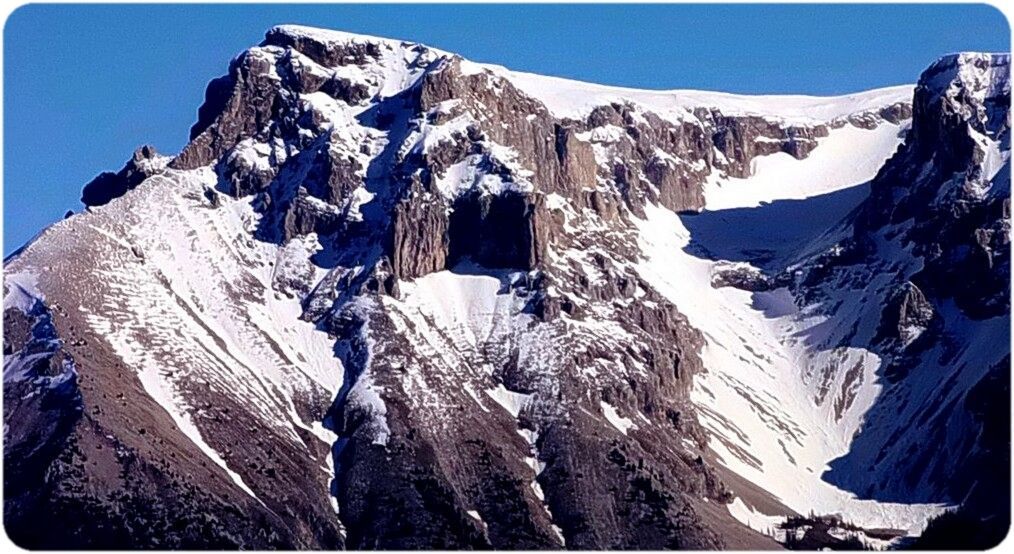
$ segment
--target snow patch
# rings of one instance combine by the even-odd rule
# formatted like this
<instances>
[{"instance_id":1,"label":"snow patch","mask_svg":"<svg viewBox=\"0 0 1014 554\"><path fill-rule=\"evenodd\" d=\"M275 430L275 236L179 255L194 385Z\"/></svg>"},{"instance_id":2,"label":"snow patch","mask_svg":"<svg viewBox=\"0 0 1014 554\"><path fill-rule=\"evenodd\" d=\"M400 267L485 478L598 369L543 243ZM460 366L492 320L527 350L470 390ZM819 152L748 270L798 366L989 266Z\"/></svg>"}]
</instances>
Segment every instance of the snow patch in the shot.
<instances>
[{"instance_id":1,"label":"snow patch","mask_svg":"<svg viewBox=\"0 0 1014 554\"><path fill-rule=\"evenodd\" d=\"M848 452L852 437L879 391L874 374L879 360L874 354L855 348L809 354L804 343L790 340L802 330L821 331L821 320L797 312L793 302L778 292L762 294L760 305L754 303L755 294L730 287L712 288L709 280L717 262L688 254L691 234L676 213L648 204L643 221L635 218L644 259L638 266L639 274L673 303L706 338L700 355L708 371L695 377L691 397L699 411L701 421L712 437L710 444L721 464L776 496L791 509L801 513L840 513L848 520L865 527L918 530L944 507L936 505L882 503L861 499L820 479L824 467L831 461ZM858 365L864 376L852 408L837 418L829 401L817 410L813 400L816 386L802 377L799 365L809 359L815 368L824 366L833 354L843 364ZM785 222L772 222L762 226L781 225Z\"/></svg>"},{"instance_id":2,"label":"snow patch","mask_svg":"<svg viewBox=\"0 0 1014 554\"><path fill-rule=\"evenodd\" d=\"M769 535L775 536L777 528L786 520L786 516L773 516L762 513L749 506L737 496L727 507L730 514L736 519L751 528L759 532Z\"/></svg>"},{"instance_id":3,"label":"snow patch","mask_svg":"<svg viewBox=\"0 0 1014 554\"><path fill-rule=\"evenodd\" d=\"M36 275L26 271L9 273L5 272L4 277L4 283L7 290L4 299L4 310L11 309L17 309L27 315L38 301L44 301L44 296L38 289L38 279Z\"/></svg>"},{"instance_id":4,"label":"snow patch","mask_svg":"<svg viewBox=\"0 0 1014 554\"><path fill-rule=\"evenodd\" d=\"M626 435L631 428L638 428L631 419L620 416L616 408L610 404L604 401L600 401L600 405L606 418L609 422L613 426L622 433Z\"/></svg>"},{"instance_id":5,"label":"snow patch","mask_svg":"<svg viewBox=\"0 0 1014 554\"><path fill-rule=\"evenodd\" d=\"M847 125L830 131L828 136L820 139L816 148L806 158L799 160L784 152L758 157L753 161L752 174L749 178L743 179L711 175L705 185L705 208L712 211L756 206L776 200L803 199L840 190L871 180L883 164L902 142L907 125L895 125L885 121L872 130Z\"/></svg>"},{"instance_id":6,"label":"snow patch","mask_svg":"<svg viewBox=\"0 0 1014 554\"><path fill-rule=\"evenodd\" d=\"M502 407L516 419L522 411L530 400L532 395L510 391L501 383L495 388L485 390L486 394L492 398Z\"/></svg>"}]
</instances>

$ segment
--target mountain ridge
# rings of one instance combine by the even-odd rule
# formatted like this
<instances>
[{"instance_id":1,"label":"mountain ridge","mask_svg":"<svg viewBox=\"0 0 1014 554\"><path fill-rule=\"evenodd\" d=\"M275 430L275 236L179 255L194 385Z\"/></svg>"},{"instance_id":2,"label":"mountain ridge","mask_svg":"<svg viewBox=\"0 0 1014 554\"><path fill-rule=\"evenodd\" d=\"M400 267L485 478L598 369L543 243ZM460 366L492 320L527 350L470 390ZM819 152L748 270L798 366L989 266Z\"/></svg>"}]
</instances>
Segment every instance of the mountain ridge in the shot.
<instances>
[{"instance_id":1,"label":"mountain ridge","mask_svg":"<svg viewBox=\"0 0 1014 554\"><path fill-rule=\"evenodd\" d=\"M35 490L6 483L5 521L21 545L428 548L771 548L778 544L753 530L777 525L778 515L759 512L745 485L731 491L719 474L730 471L802 513L839 511L864 527L890 527L915 534L948 500L935 492L918 502L855 497L866 482L827 484L813 466L847 454L866 414L881 402L881 359L913 364L847 329L882 315L865 306L839 302L830 286L877 283L879 295L904 287L898 321L928 338L941 293L897 281L894 252L849 242L851 209L862 210L873 236L886 227L865 190L886 199L891 166L907 172L910 129L958 128L925 104L901 101L901 88L860 95L860 111L820 110L805 102L795 115L835 115L823 121L678 105L660 110L613 96L575 118L561 117L510 77L418 45L339 34L333 42L303 28L274 27L263 42L230 62L229 74L212 82L187 146L172 159L140 148L120 172L106 174L85 186L87 210L53 226L5 262L5 329L23 329L5 344L5 420L17 433L5 460L31 452L13 471L38 480L32 468L47 467L48 484ZM958 114L986 114L987 151L1009 161L1001 91L953 95ZM991 226L1009 229L1009 217L989 206L953 229L955 245ZM56 509L71 522L61 536L31 527L32 514ZM992 180L1000 170L971 149L952 156ZM790 337L828 329L816 348ZM108 515L101 532L80 512L84 508ZM962 55L955 67L979 67L986 56ZM945 181L944 167L921 178L927 188ZM147 535L128 531L138 522L159 530ZM919 340L901 339L898 353L919 347ZM808 361L799 376L788 352ZM859 533L865 543L882 547L887 540ZM783 387L770 393L765 378Z\"/></svg>"}]
</instances>

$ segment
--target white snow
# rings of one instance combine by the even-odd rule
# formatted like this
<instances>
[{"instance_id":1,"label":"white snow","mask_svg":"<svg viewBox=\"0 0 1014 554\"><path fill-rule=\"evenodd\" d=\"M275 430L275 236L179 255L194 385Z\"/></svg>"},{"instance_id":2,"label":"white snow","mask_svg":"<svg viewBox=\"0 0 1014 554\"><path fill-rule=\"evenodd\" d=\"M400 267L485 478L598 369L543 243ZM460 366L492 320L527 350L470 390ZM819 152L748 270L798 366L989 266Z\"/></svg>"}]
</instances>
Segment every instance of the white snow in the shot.
<instances>
[{"instance_id":1,"label":"white snow","mask_svg":"<svg viewBox=\"0 0 1014 554\"><path fill-rule=\"evenodd\" d=\"M373 435L372 444L386 446L390 436L390 429L386 421L387 407L374 383L368 374L363 374L350 392L347 399L350 404L366 410L371 416L373 424L372 429Z\"/></svg>"},{"instance_id":2,"label":"white snow","mask_svg":"<svg viewBox=\"0 0 1014 554\"><path fill-rule=\"evenodd\" d=\"M802 246L816 248L816 230L829 228L864 196L861 187L896 149L906 128L884 122L871 131L848 125L833 129L804 161L782 153L757 158L747 180L712 174L705 189L706 211L692 221L650 204L636 223L644 258L636 269L680 310L706 338L701 354L708 371L696 377L692 396L720 463L800 512L837 513L858 525L916 531L943 506L874 502L836 488L821 477L831 461L849 452L857 431L886 422L868 420L867 413L882 392L876 373L880 356L859 347L838 347L847 331L866 338L876 330L876 314L851 290L834 295L835 314L799 304L787 288L753 294L729 287L712 289L710 280L721 263L688 252L699 238L745 250L756 245L782 254ZM109 205L90 210L76 230L98 245L94 281L105 287L79 306L88 323L136 373L147 395L165 409L181 431L243 491L258 498L216 445L222 440L196 407L200 394L225 395L248 407L257 425L306 449L297 429L308 430L327 444L336 438L317 421L303 421L295 407L309 395L334 399L345 377L331 338L301 318L300 286L318 283L326 271L306 261L321 247L313 235L278 246L249 238L259 219L248 201L226 199L216 211L200 205L204 187L214 187L218 178L209 167L191 172L168 172ZM509 340L523 300L501 290L506 276L466 271L443 271L401 283L400 298L380 298L398 333L443 370L461 371L462 391L485 412L491 411L481 391L515 419L532 406L533 395L509 390L494 379L488 348ZM696 108L718 109L725 114L752 114L796 124L824 123L911 99L912 87L907 85L836 97L750 96L690 90L650 91L607 86L511 71L502 67L462 61L465 74L487 72L507 80L541 102L557 117L582 118L598 105L632 102L636 119L650 111L675 122L693 118ZM286 24L278 31L328 42L376 42L382 46L379 61L361 66L322 67L300 55L293 64L322 77L337 75L368 87L370 95L393 96L416 83L430 63L448 53L398 41ZM531 170L520 165L515 150L485 140L482 152L449 167L436 181L437 191L450 199L473 187L490 193L534 189ZM337 153L368 162L389 137L358 123L367 106L348 107L320 92L300 96L301 106L330 130ZM960 388L969 386L993 360L986 345L1009 338L1009 320L967 321L952 307L943 311L948 325L971 344L951 361ZM857 193L792 221L753 219L748 230L734 218L744 212L845 191ZM349 400L373 413L376 444L386 444L389 432L382 392L367 369L349 393ZM424 153L466 131L472 116L460 116L437 126L421 121L405 147ZM229 160L259 171L271 171L271 159L294 154L284 145L246 140L232 149ZM39 267L8 274L4 304L28 311L46 275ZM431 409L447 403L416 368L406 367L404 385L414 403ZM618 323L561 316L560 327L576 334L628 339ZM607 125L577 137L591 142L598 160L628 136L623 129ZM762 531L780 519L757 512L737 498L728 508L734 517ZM986 173L995 173L1009 163L1009 154L975 136L984 150ZM537 337L514 344L522 361L548 364ZM638 426L605 401L599 403L606 420L624 435ZM594 283L603 277L577 250L553 254L576 265ZM522 462L540 475L536 431L518 429L530 448ZM567 199L550 193L546 206L564 213L568 233L578 215ZM354 191L347 210L356 219L375 194L363 186ZM487 175L478 168L486 155L511 169L511 180ZM993 76L963 70L961 77L980 91L999 86ZM282 53L278 47L257 47L250 54L266 60L273 69ZM926 398L950 394L938 380L918 383ZM875 277L865 284L877 295L890 283ZM906 271L916 264L899 245L895 247ZM667 163L688 163L657 149L653 154ZM332 472L330 456L309 467ZM326 211L333 208L309 197L306 202ZM532 480L533 494L544 500L539 483ZM449 114L454 103L444 103L435 109ZM135 247L145 254L143 262L131 253ZM595 378L600 368L582 368Z\"/></svg>"},{"instance_id":3,"label":"white snow","mask_svg":"<svg viewBox=\"0 0 1014 554\"><path fill-rule=\"evenodd\" d=\"M694 90L646 90L596 84L561 78L514 71L498 65L460 60L462 74L473 75L486 72L509 81L523 92L543 102L554 116L562 118L584 118L596 107L617 102L630 102L661 117L678 121L691 116L695 108L715 108L727 115L759 115L792 123L808 123L827 122L895 103L912 100L913 85L902 85L831 97L795 95L746 95ZM280 25L275 28L292 36L304 36L320 41L341 44L370 42L382 45L384 73L376 76L384 80L383 96L390 96L410 85L419 76L414 70L405 70L405 60L422 55L426 59L449 58L454 55L436 48L426 47L421 55L414 53L415 43L296 25ZM416 67L422 64L415 60L411 66Z\"/></svg>"},{"instance_id":4,"label":"white snow","mask_svg":"<svg viewBox=\"0 0 1014 554\"><path fill-rule=\"evenodd\" d=\"M503 384L499 384L496 388L486 390L486 394L492 398L502 407L516 419L532 395L519 393L508 390Z\"/></svg>"},{"instance_id":5,"label":"white snow","mask_svg":"<svg viewBox=\"0 0 1014 554\"><path fill-rule=\"evenodd\" d=\"M561 528L557 525L553 523L552 528L555 535L560 542L562 546L566 547L566 541Z\"/></svg>"},{"instance_id":6,"label":"white snow","mask_svg":"<svg viewBox=\"0 0 1014 554\"><path fill-rule=\"evenodd\" d=\"M482 524L485 525L485 523L482 518L478 511L474 510L468 510L466 513L471 517Z\"/></svg>"},{"instance_id":7,"label":"white snow","mask_svg":"<svg viewBox=\"0 0 1014 554\"><path fill-rule=\"evenodd\" d=\"M85 306L79 306L80 310L98 333L105 337L128 366L136 368L138 378L148 395L167 411L181 432L187 437L211 460L225 471L236 485L253 498L260 500L237 473L230 468L220 454L207 443L191 418L186 402L170 381L161 375L161 368L151 363L144 354L140 345L132 344L129 339L115 332L112 324L109 320L91 312Z\"/></svg>"},{"instance_id":8,"label":"white snow","mask_svg":"<svg viewBox=\"0 0 1014 554\"><path fill-rule=\"evenodd\" d=\"M488 71L506 79L527 94L543 102L556 117L578 119L586 117L595 107L615 103L631 102L666 119L679 121L690 116L695 107L715 108L727 115L743 114L765 116L792 123L826 122L899 102L911 100L913 85L903 85L833 97L821 97L797 95L744 95L694 90L646 90L603 85L514 71L491 64L478 64L469 62L461 65L469 73Z\"/></svg>"},{"instance_id":9,"label":"white snow","mask_svg":"<svg viewBox=\"0 0 1014 554\"><path fill-rule=\"evenodd\" d=\"M744 179L711 175L705 187L706 210L717 210L755 206L778 199L801 199L836 191L870 180L901 143L908 124L895 125L885 121L872 130L847 125L830 131L829 136L819 139L817 147L804 159L798 160L789 154L781 152L756 158L753 163L751 177Z\"/></svg>"},{"instance_id":10,"label":"white snow","mask_svg":"<svg viewBox=\"0 0 1014 554\"><path fill-rule=\"evenodd\" d=\"M731 515L738 520L746 524L750 527L763 533L777 537L777 530L780 524L787 519L783 516L770 516L756 510L744 503L741 498L736 497L727 507Z\"/></svg>"},{"instance_id":11,"label":"white snow","mask_svg":"<svg viewBox=\"0 0 1014 554\"><path fill-rule=\"evenodd\" d=\"M261 171L272 171L272 167L269 159L271 152L270 146L264 143L256 142L252 139L245 139L236 145L227 156L227 162L230 164L240 162L243 167L254 169Z\"/></svg>"},{"instance_id":12,"label":"white snow","mask_svg":"<svg viewBox=\"0 0 1014 554\"><path fill-rule=\"evenodd\" d=\"M185 172L169 171L109 204L61 222L27 248L53 249L44 258L61 262L86 254L94 260L89 275L74 276L93 284L95 290L80 290L80 311L96 336L102 337L124 361L124 366L134 368L145 393L166 411L183 433L243 491L254 496L243 475L245 468L234 467L222 448L222 437L198 407L204 399L224 395L247 407L261 431L292 442L295 448L315 457L318 449L309 450L295 429L317 429L320 422L303 420L295 406L309 398L334 398L342 382L343 369L333 352L333 341L309 322L299 320L300 299L276 293L273 284L276 271L291 271L314 283L322 270L310 266L296 270L285 261L293 257L307 258L319 246L313 237L281 247L251 239L258 219L248 200L236 201L223 196L220 208L208 210L202 190L215 184L217 176L208 168ZM65 286L51 281L63 278L59 271L40 272L30 267L42 287ZM321 487L327 487L329 479L321 475ZM320 427L321 440L332 440Z\"/></svg>"},{"instance_id":13,"label":"white snow","mask_svg":"<svg viewBox=\"0 0 1014 554\"><path fill-rule=\"evenodd\" d=\"M604 401L600 401L600 405L606 418L609 422L613 426L622 433L626 435L631 428L636 428L636 426L631 419L620 416L616 408L612 405Z\"/></svg>"},{"instance_id":14,"label":"white snow","mask_svg":"<svg viewBox=\"0 0 1014 554\"><path fill-rule=\"evenodd\" d=\"M1010 95L1009 67L1010 63L1010 53L961 52L940 58L925 72L929 77L926 81L927 87L944 95L952 95L962 90L976 101L976 105L983 106L985 98Z\"/></svg>"},{"instance_id":15,"label":"white snow","mask_svg":"<svg viewBox=\"0 0 1014 554\"><path fill-rule=\"evenodd\" d=\"M788 507L802 513L840 513L861 526L919 530L928 518L942 510L941 505L893 504L858 499L820 479L827 462L847 453L851 436L878 391L872 373L877 368L875 355L852 348L840 352L847 359L863 363L866 385L850 417L841 423L829 414L830 406L814 406L812 389L804 383L798 365L807 354L783 340L814 323L798 322L794 313L770 321L763 311L755 309L751 293L729 287L714 289L709 286L713 262L692 256L684 251L691 236L675 214L659 207L647 206L647 219L640 222L642 246L648 258L638 267L642 276L672 301L707 338L701 354L708 371L696 377L692 398L699 408L702 423L712 434L711 446L725 466L778 497ZM762 294L776 304L784 302L774 295Z\"/></svg>"},{"instance_id":16,"label":"white snow","mask_svg":"<svg viewBox=\"0 0 1014 554\"><path fill-rule=\"evenodd\" d=\"M382 97L391 97L414 85L429 65L439 57L450 55L445 52L431 48L417 48L417 44L409 42L297 25L286 24L273 27L272 31L279 32L295 37L304 37L324 43L343 44L362 44L371 43L380 45L380 58L362 66L349 64L322 69L333 74L367 86L372 94L377 94ZM305 65L314 64L308 58L300 57L300 62ZM266 50L272 47L266 47L261 50Z\"/></svg>"},{"instance_id":17,"label":"white snow","mask_svg":"<svg viewBox=\"0 0 1014 554\"><path fill-rule=\"evenodd\" d=\"M504 299L498 297L500 282L498 278L488 275L478 275L460 274L449 271L440 271L401 285L403 300L409 307L433 317L434 323L439 328L452 329L463 337L469 344L476 345L490 334L495 314L503 307L498 307Z\"/></svg>"},{"instance_id":18,"label":"white snow","mask_svg":"<svg viewBox=\"0 0 1014 554\"><path fill-rule=\"evenodd\" d=\"M4 309L15 308L27 315L38 300L44 300L44 295L37 289L38 279L33 273L27 271L9 272L4 271L4 284L7 290L3 303Z\"/></svg>"},{"instance_id":19,"label":"white snow","mask_svg":"<svg viewBox=\"0 0 1014 554\"><path fill-rule=\"evenodd\" d=\"M436 187L445 198L453 199L468 190L479 190L486 194L499 195L506 191L529 192L535 189L530 180L532 171L521 166L517 160L517 154L514 150L487 141L483 144L489 151L488 155L511 171L511 178L507 179L488 173L482 169L485 164L485 154L473 154L447 168L444 174L436 178Z\"/></svg>"},{"instance_id":20,"label":"white snow","mask_svg":"<svg viewBox=\"0 0 1014 554\"><path fill-rule=\"evenodd\" d=\"M279 32L296 37L304 37L325 43L348 44L360 44L379 43L392 48L398 47L405 42L397 39L384 38L369 35L295 24L281 24L273 27L269 32Z\"/></svg>"},{"instance_id":21,"label":"white snow","mask_svg":"<svg viewBox=\"0 0 1014 554\"><path fill-rule=\"evenodd\" d=\"M464 383L462 387L471 398L479 407L483 412L490 412L489 408L487 408L485 404L481 399L478 394L472 387L471 383Z\"/></svg>"}]
</instances>

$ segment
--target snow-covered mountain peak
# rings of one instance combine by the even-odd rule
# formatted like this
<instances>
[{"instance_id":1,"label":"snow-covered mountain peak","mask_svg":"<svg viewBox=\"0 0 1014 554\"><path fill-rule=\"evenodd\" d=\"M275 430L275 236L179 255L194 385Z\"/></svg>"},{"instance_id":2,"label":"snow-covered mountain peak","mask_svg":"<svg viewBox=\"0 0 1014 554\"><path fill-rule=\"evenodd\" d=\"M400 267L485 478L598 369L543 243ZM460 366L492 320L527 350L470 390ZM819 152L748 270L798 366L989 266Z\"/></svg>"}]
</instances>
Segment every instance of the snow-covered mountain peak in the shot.
<instances>
[{"instance_id":1,"label":"snow-covered mountain peak","mask_svg":"<svg viewBox=\"0 0 1014 554\"><path fill-rule=\"evenodd\" d=\"M527 94L544 103L558 118L583 119L596 107L617 103L632 103L662 116L679 119L700 108L717 110L727 115L755 115L795 123L824 123L910 101L912 85L903 85L837 96L773 95L754 95L692 90L652 90L603 85L512 70L503 66L461 59L461 70L465 75L485 72L509 81ZM372 61L366 57L347 54L343 57L335 52L353 49L379 51L426 51L435 57L461 58L454 54L418 43L297 25L279 25L268 31L265 44L292 45L325 63L377 63L381 56L374 56Z\"/></svg>"},{"instance_id":2,"label":"snow-covered mountain peak","mask_svg":"<svg viewBox=\"0 0 1014 554\"><path fill-rule=\"evenodd\" d=\"M917 111L926 111L925 123L937 126L954 126L967 122L975 132L996 138L999 130L1009 128L1009 123L997 115L1006 115L1005 107L1010 105L1010 54L966 52L941 57L921 75L915 91L914 106Z\"/></svg>"},{"instance_id":3,"label":"snow-covered mountain peak","mask_svg":"<svg viewBox=\"0 0 1014 554\"><path fill-rule=\"evenodd\" d=\"M920 77L919 84L930 89L942 92L947 88L959 87L982 97L997 96L1010 91L1009 75L1010 53L966 52L958 52L941 57L927 68Z\"/></svg>"},{"instance_id":4,"label":"snow-covered mountain peak","mask_svg":"<svg viewBox=\"0 0 1014 554\"><path fill-rule=\"evenodd\" d=\"M777 545L761 533L794 513L834 513L875 532L861 535L877 546L920 527L974 483L941 484L940 473L957 466L932 449L910 464L911 449L927 436L961 450L978 425L977 406L963 408L1002 353L973 354L1002 332L1005 211L997 194L949 227L946 239L912 233L912 210L929 204L920 194L957 186L1003 188L998 167L1009 160L1009 143L967 134L942 146L909 128L944 137L963 124L938 102L913 109L910 86L828 98L623 89L515 72L409 42L283 24L233 61L209 86L189 143L172 158L141 147L120 171L101 174L82 191L87 209L52 226L5 263L5 423L17 481L10 518L41 546L85 539L96 545L336 548L769 548ZM932 275L953 259L974 270L979 287L954 300ZM1006 106L988 93L959 102L1001 136ZM111 514L98 525L70 513L59 530L33 525L52 505ZM960 467L979 467L989 443L975 444ZM903 479L869 461L881 457L907 469ZM951 396L941 415L932 401L940 386ZM131 530L166 529L158 538Z\"/></svg>"},{"instance_id":5,"label":"snow-covered mountain peak","mask_svg":"<svg viewBox=\"0 0 1014 554\"><path fill-rule=\"evenodd\" d=\"M419 44L413 42L330 29L294 24L281 24L270 28L266 33L268 43L276 42L272 37L283 35L292 39L305 39L312 40L324 45L374 44L395 47Z\"/></svg>"},{"instance_id":6,"label":"snow-covered mountain peak","mask_svg":"<svg viewBox=\"0 0 1014 554\"><path fill-rule=\"evenodd\" d=\"M631 103L668 118L677 119L688 117L698 109L715 110L726 115L751 115L797 124L827 123L863 113L874 112L895 104L910 102L913 85L903 85L838 96L768 95L735 94L720 92L683 89L663 90L638 89L604 85L510 70L499 66L471 63L465 66L471 71L486 70L509 80L530 95L541 100L559 117L581 119L593 111L595 107L618 103Z\"/></svg>"}]
</instances>

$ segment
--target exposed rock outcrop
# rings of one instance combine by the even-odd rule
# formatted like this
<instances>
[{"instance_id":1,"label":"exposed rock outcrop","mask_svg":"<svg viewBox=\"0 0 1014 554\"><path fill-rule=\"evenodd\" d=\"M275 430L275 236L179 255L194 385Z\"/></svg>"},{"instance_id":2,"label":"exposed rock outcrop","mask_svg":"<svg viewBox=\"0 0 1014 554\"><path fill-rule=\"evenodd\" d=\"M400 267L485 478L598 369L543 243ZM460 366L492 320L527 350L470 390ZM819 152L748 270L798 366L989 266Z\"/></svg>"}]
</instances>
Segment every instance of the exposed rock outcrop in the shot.
<instances>
[{"instance_id":1,"label":"exposed rock outcrop","mask_svg":"<svg viewBox=\"0 0 1014 554\"><path fill-rule=\"evenodd\" d=\"M106 204L112 200L123 195L150 177L161 173L169 162L170 158L158 154L153 147L145 145L137 149L121 170L115 173L111 172L103 172L82 188L81 202L87 206L98 206Z\"/></svg>"},{"instance_id":2,"label":"exposed rock outcrop","mask_svg":"<svg viewBox=\"0 0 1014 554\"><path fill-rule=\"evenodd\" d=\"M861 273L880 280L885 294L870 294L883 309L871 349L884 360L878 372L888 387L868 413L862 432L855 437L853 451L831 464L830 481L837 484L851 482L846 476L871 463L891 465L897 477L883 476L864 491L872 497L891 489L893 498L947 499L982 517L1009 520L1009 500L986 499L977 493L978 485L950 477L995 470L993 457L997 451L1009 452L1009 438L983 432L982 417L1006 417L1010 406L981 405L974 399L983 395L980 383L998 382L1009 373L1009 357L1001 362L1007 342L969 349L968 344L984 337L1009 335L1010 131L1010 59L1008 54L956 54L942 58L923 73L915 90L912 127L900 149L887 161L870 184L870 196L857 210L851 237L835 247L835 255L817 265L801 282L812 290ZM919 427L947 456L916 452L904 430ZM919 395L929 382L940 386L931 397ZM983 416L985 410L999 410L991 416Z\"/></svg>"},{"instance_id":3,"label":"exposed rock outcrop","mask_svg":"<svg viewBox=\"0 0 1014 554\"><path fill-rule=\"evenodd\" d=\"M13 401L4 422L28 421L43 437L17 428L14 448L35 461L25 481L44 489L5 483L14 496L8 528L49 509L63 515L88 509L107 514L91 523L84 517L50 540L33 527L20 538L27 546L176 547L200 548L693 549L775 546L730 516L732 493L722 479L692 392L706 341L646 267L649 213L704 211L709 182L749 177L763 155L806 159L844 125L867 130L917 117L911 138L873 183L852 238L825 256L775 274L747 264L718 268L709 284L760 294L822 286L881 246L871 235L915 218L893 237L916 245L927 266L900 290L880 324L895 353L909 349L944 316L940 290L953 290L959 270L990 291L1009 274L1009 205L998 180L981 169L996 153L962 127L1001 141L1009 134L1001 94L988 91L981 111L960 92L937 97L935 82L950 66L928 70L914 108L896 97L815 117L732 108L730 99L683 99L677 91L657 103L610 93L573 112L524 85L524 77L416 44L283 25L231 62L227 75L210 82L188 145L170 162L142 148L123 170L85 186L86 205L105 206L62 221L7 264L38 279L40 310L5 311L5 360L30 360L31 375L16 391L45 379L66 379L57 415L39 400ZM1010 310L1001 296L956 292L953 301L972 318ZM918 165L938 141L953 141L927 176ZM824 389L841 416L863 397ZM48 335L35 332L58 306L69 306ZM957 202L936 202L938 191L954 185ZM150 228L156 224L179 227L170 241ZM844 389L866 377L855 363ZM779 418L752 404L765 423ZM771 361L751 351L758 367Z\"/></svg>"},{"instance_id":4,"label":"exposed rock outcrop","mask_svg":"<svg viewBox=\"0 0 1014 554\"><path fill-rule=\"evenodd\" d=\"M898 341L900 348L907 347L931 328L937 319L937 314L932 304L917 286L909 282L904 284L897 292L886 307L881 322L882 333L886 339Z\"/></svg>"},{"instance_id":5,"label":"exposed rock outcrop","mask_svg":"<svg viewBox=\"0 0 1014 554\"><path fill-rule=\"evenodd\" d=\"M915 91L912 130L902 150L884 166L872 185L871 199L865 203L856 228L856 241L869 249L872 231L891 225L903 226L900 232L903 243L911 245L926 262L919 276L920 288L933 297L952 297L970 317L983 318L1009 312L1009 295L1005 292L1009 281L1010 189L1010 166L996 149L1008 150L1010 138L1009 107L1010 100L1009 55L960 54L943 58L924 72Z\"/></svg>"}]
</instances>

